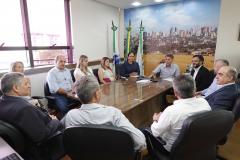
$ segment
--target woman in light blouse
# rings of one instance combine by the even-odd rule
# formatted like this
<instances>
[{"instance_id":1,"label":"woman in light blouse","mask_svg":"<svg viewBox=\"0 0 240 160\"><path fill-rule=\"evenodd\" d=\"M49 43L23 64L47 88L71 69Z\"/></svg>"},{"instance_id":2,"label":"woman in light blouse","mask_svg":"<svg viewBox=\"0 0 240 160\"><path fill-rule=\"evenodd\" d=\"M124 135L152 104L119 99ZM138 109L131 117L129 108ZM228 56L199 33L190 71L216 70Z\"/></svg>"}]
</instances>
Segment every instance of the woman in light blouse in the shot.
<instances>
[{"instance_id":1,"label":"woman in light blouse","mask_svg":"<svg viewBox=\"0 0 240 160\"><path fill-rule=\"evenodd\" d=\"M101 83L106 84L115 80L115 79L112 69L110 67L110 59L107 57L103 57L101 61L101 66L98 71L98 76Z\"/></svg>"},{"instance_id":2,"label":"woman in light blouse","mask_svg":"<svg viewBox=\"0 0 240 160\"><path fill-rule=\"evenodd\" d=\"M85 55L81 55L78 62L77 63L76 68L74 72L74 76L77 82L77 80L78 80L83 76L90 75L94 75L92 69L88 67L88 57Z\"/></svg>"},{"instance_id":3,"label":"woman in light blouse","mask_svg":"<svg viewBox=\"0 0 240 160\"><path fill-rule=\"evenodd\" d=\"M14 61L16 62L11 63L10 68L10 72L15 72L24 73L24 66L23 62L19 61Z\"/></svg>"}]
</instances>

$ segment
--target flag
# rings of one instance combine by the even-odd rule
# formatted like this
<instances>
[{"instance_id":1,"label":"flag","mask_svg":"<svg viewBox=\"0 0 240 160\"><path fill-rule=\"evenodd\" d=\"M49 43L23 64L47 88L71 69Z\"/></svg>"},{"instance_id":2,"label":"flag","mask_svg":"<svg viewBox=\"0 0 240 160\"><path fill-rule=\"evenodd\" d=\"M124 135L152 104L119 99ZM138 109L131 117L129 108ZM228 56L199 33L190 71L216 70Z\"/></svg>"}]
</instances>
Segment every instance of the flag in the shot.
<instances>
[{"instance_id":1,"label":"flag","mask_svg":"<svg viewBox=\"0 0 240 160\"><path fill-rule=\"evenodd\" d=\"M113 58L112 56L113 60L113 73L117 72L116 71L116 65L120 63L120 58L118 44L117 31L118 27L114 25L114 23L112 20L112 26L111 28L113 32L113 50L112 54L113 52Z\"/></svg>"},{"instance_id":2,"label":"flag","mask_svg":"<svg viewBox=\"0 0 240 160\"><path fill-rule=\"evenodd\" d=\"M139 42L137 54L136 61L138 62L140 71L140 75L144 76L144 70L143 55L143 35L144 27L142 25L142 20L141 23L139 31Z\"/></svg>"},{"instance_id":3,"label":"flag","mask_svg":"<svg viewBox=\"0 0 240 160\"><path fill-rule=\"evenodd\" d=\"M130 53L131 49L130 51L131 39L131 31L132 29L131 24L131 20L129 20L129 26L126 28L127 32L127 40L126 44L127 42L126 47L126 51L124 57L127 58L127 55Z\"/></svg>"}]
</instances>

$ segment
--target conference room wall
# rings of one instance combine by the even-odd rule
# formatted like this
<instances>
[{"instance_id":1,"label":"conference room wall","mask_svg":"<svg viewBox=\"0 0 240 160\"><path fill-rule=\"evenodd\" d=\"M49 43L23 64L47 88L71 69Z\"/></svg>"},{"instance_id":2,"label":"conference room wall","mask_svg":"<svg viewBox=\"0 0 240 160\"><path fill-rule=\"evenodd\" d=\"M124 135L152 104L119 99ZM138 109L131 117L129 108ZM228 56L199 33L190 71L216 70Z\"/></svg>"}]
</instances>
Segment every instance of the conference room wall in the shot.
<instances>
[{"instance_id":1,"label":"conference room wall","mask_svg":"<svg viewBox=\"0 0 240 160\"><path fill-rule=\"evenodd\" d=\"M240 30L240 11L239 7L240 5L240 1L238 0L222 0L221 5L220 15L219 26L217 42L216 53L215 58L225 58L229 60L231 65L232 65L238 68L238 71L240 71L240 41L238 41L238 37Z\"/></svg>"},{"instance_id":2,"label":"conference room wall","mask_svg":"<svg viewBox=\"0 0 240 160\"><path fill-rule=\"evenodd\" d=\"M119 27L120 21L124 20L119 18L122 13L123 15L123 11L111 6L97 2L93 0L71 0L71 8L72 26L72 30L74 50L74 61L76 62L79 56L84 53L88 56L90 61L100 59L104 56L112 57L112 52L113 48L112 41L112 32L111 28L113 19L115 25L120 29L124 29L124 27ZM123 41L119 41L119 48L120 48L119 52L123 54ZM123 34L120 34L125 32L119 30L119 35L119 39L123 39Z\"/></svg>"}]
</instances>

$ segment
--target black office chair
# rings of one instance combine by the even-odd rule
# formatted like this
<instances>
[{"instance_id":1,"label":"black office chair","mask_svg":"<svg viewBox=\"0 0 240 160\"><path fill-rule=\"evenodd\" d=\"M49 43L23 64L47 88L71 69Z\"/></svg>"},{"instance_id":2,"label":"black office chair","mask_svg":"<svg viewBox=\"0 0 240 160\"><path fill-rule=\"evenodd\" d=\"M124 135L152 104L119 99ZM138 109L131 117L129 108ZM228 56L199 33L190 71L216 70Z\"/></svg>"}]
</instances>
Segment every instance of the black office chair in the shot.
<instances>
[{"instance_id":1,"label":"black office chair","mask_svg":"<svg viewBox=\"0 0 240 160\"><path fill-rule=\"evenodd\" d=\"M76 127L68 128L64 131L63 138L64 147L66 152L71 158L73 160L129 160L133 160L137 154L134 150L134 144L132 139L128 132L122 128L112 127L104 125L96 125L90 124L88 125L83 125Z\"/></svg>"},{"instance_id":2,"label":"black office chair","mask_svg":"<svg viewBox=\"0 0 240 160\"><path fill-rule=\"evenodd\" d=\"M237 122L240 117L240 96L238 97L237 98L232 109L232 112L234 116L234 123ZM227 135L219 141L218 145L224 145L227 141ZM219 158L221 158L220 155ZM222 159L224 159L223 157Z\"/></svg>"},{"instance_id":3,"label":"black office chair","mask_svg":"<svg viewBox=\"0 0 240 160\"><path fill-rule=\"evenodd\" d=\"M217 110L215 111L211 111L197 114L187 118L184 122L180 133L178 137L172 146L171 151L169 155L157 151L153 152L158 160L216 160L216 147L220 139L227 135L231 129L233 125L234 119L232 112L223 110ZM152 134L148 132L147 140L151 142L151 138L154 138ZM160 140L161 145L165 145ZM156 147L158 146L153 146Z\"/></svg>"},{"instance_id":4,"label":"black office chair","mask_svg":"<svg viewBox=\"0 0 240 160\"><path fill-rule=\"evenodd\" d=\"M25 145L24 138L20 131L10 124L5 122L1 120L0 121L0 137L2 137L14 150L20 154L23 153L24 149L25 149Z\"/></svg>"},{"instance_id":5,"label":"black office chair","mask_svg":"<svg viewBox=\"0 0 240 160\"><path fill-rule=\"evenodd\" d=\"M74 69L70 69L71 77L72 77L72 81L75 82L76 81L74 75L75 67Z\"/></svg>"},{"instance_id":6,"label":"black office chair","mask_svg":"<svg viewBox=\"0 0 240 160\"><path fill-rule=\"evenodd\" d=\"M65 153L62 149L62 133L58 132L46 140L42 142L37 144L33 144L30 139L26 138L22 132L18 129L12 125L8 123L1 120L0 121L0 137L1 137L19 154L25 159L32 159L36 160L49 159L54 160L59 159L65 155Z\"/></svg>"},{"instance_id":7,"label":"black office chair","mask_svg":"<svg viewBox=\"0 0 240 160\"><path fill-rule=\"evenodd\" d=\"M121 75L120 77L121 68L122 64L120 63L118 64L116 64L115 67L115 71L116 79L120 79Z\"/></svg>"},{"instance_id":8,"label":"black office chair","mask_svg":"<svg viewBox=\"0 0 240 160\"><path fill-rule=\"evenodd\" d=\"M94 75L97 79L99 83L100 84L101 84L98 74L98 68L92 70Z\"/></svg>"},{"instance_id":9,"label":"black office chair","mask_svg":"<svg viewBox=\"0 0 240 160\"><path fill-rule=\"evenodd\" d=\"M56 104L55 102L55 98L51 96L51 95L48 83L46 81L44 84L44 93L45 97L51 97L53 98L48 98L48 108L52 109L53 110L59 111L59 109Z\"/></svg>"}]
</instances>

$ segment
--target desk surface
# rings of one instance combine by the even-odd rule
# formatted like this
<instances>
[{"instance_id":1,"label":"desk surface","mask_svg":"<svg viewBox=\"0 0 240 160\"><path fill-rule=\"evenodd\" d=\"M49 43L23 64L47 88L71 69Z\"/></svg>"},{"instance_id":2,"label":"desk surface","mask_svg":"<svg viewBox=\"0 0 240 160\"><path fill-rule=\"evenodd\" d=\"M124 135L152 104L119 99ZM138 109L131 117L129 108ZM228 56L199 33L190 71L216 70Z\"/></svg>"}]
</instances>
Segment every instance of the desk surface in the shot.
<instances>
[{"instance_id":1,"label":"desk surface","mask_svg":"<svg viewBox=\"0 0 240 160\"><path fill-rule=\"evenodd\" d=\"M159 80L159 82L153 82L146 84L140 84L136 83L136 78L129 78L129 80L127 81L122 81L124 80L112 82L111 84L103 85L101 86L102 92L102 97L100 103L105 105L112 106L113 106L119 109L124 113L145 102L154 97L159 95L169 89L172 88L172 82L171 82L164 80Z\"/></svg>"}]
</instances>

